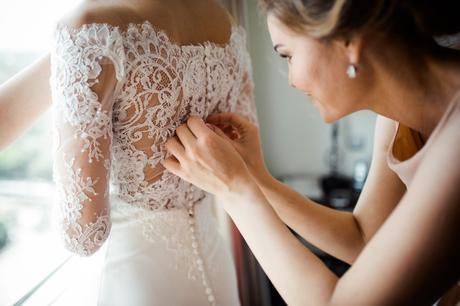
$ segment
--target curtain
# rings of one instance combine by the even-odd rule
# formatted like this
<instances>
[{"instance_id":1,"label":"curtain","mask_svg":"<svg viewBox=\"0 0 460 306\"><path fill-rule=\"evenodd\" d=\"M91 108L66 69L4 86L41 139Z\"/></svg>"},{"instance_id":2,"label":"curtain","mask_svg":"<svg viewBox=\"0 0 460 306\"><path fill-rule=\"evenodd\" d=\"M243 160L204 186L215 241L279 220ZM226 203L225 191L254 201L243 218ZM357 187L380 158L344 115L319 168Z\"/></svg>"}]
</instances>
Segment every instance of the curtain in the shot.
<instances>
[{"instance_id":1,"label":"curtain","mask_svg":"<svg viewBox=\"0 0 460 306\"><path fill-rule=\"evenodd\" d=\"M223 4L229 11L230 12L237 23L243 26L247 26L246 25L245 17L246 19L245 10L245 0L220 0Z\"/></svg>"}]
</instances>

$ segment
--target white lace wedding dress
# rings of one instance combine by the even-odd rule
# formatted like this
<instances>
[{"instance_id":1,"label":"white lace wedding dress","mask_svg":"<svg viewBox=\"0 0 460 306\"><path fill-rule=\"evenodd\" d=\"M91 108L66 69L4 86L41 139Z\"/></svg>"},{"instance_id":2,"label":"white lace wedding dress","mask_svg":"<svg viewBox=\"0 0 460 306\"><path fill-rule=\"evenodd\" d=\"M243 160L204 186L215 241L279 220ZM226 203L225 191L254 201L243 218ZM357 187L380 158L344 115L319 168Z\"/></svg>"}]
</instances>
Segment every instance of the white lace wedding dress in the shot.
<instances>
[{"instance_id":1,"label":"white lace wedding dress","mask_svg":"<svg viewBox=\"0 0 460 306\"><path fill-rule=\"evenodd\" d=\"M236 279L232 258L219 233L212 210L211 196L164 170L159 162L167 156L164 143L191 114L205 118L214 113L231 111L239 113L256 122L249 57L246 50L244 29L234 25L229 43L224 45L208 42L197 45L180 45L169 39L167 33L146 22L139 24L130 24L123 28L101 23L84 25L77 29L58 24L51 53L51 76L50 83L52 90L55 138L54 159L54 177L57 189L61 229L66 247L73 252L99 262L89 270L88 282L79 282L71 288L77 294L63 304L75 303L79 305L78 296L85 296L93 305L189 305L239 305ZM89 299L89 291L95 293Z\"/></svg>"}]
</instances>

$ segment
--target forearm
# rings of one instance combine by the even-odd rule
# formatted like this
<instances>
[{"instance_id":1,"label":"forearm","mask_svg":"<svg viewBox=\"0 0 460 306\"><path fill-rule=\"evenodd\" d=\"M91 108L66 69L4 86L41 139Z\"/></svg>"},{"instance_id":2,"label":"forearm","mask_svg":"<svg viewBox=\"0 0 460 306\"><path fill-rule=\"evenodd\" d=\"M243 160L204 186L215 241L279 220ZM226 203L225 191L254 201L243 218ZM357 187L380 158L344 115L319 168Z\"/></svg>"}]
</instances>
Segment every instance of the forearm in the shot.
<instances>
[{"instance_id":1,"label":"forearm","mask_svg":"<svg viewBox=\"0 0 460 306\"><path fill-rule=\"evenodd\" d=\"M257 186L246 183L243 190L238 191L239 195L222 199L225 208L237 226L259 262L277 289L289 305L326 305L337 282L336 276L313 254L299 242L278 217Z\"/></svg>"},{"instance_id":2,"label":"forearm","mask_svg":"<svg viewBox=\"0 0 460 306\"><path fill-rule=\"evenodd\" d=\"M300 194L291 188L275 179L267 173L260 176L255 180L268 201L283 221L291 228L308 241L324 251L334 256L351 264L361 251L364 246L364 241L358 224L352 213L339 211L326 207L315 202Z\"/></svg>"},{"instance_id":3,"label":"forearm","mask_svg":"<svg viewBox=\"0 0 460 306\"><path fill-rule=\"evenodd\" d=\"M49 55L43 57L20 72L0 86L0 150L4 149L25 131L38 117L42 113L50 106L51 102L49 83L49 76L50 72L49 63Z\"/></svg>"}]
</instances>

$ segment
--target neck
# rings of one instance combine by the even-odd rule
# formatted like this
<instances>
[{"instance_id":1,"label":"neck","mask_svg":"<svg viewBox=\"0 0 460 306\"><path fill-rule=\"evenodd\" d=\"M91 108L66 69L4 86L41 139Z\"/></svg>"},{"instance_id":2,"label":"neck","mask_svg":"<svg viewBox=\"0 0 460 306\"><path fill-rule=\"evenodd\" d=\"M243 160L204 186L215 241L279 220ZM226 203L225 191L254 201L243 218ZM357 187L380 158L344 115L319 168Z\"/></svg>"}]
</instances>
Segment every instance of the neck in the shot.
<instances>
[{"instance_id":1,"label":"neck","mask_svg":"<svg viewBox=\"0 0 460 306\"><path fill-rule=\"evenodd\" d=\"M440 120L453 96L460 90L460 52L451 50L439 50L436 56L429 55L417 57L416 52L405 52L384 48L386 54L380 54L381 58L376 68L380 79L378 84L386 84L377 90L379 99L370 108L376 112L401 123L420 133L426 140Z\"/></svg>"}]
</instances>

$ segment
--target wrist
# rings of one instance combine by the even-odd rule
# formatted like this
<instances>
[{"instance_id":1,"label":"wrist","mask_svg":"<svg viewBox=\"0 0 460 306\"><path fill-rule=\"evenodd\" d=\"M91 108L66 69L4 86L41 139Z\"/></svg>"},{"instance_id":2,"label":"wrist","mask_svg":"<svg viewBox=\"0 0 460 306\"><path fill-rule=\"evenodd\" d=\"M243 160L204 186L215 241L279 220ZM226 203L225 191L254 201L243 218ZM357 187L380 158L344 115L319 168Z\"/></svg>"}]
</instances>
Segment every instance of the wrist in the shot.
<instances>
[{"instance_id":1,"label":"wrist","mask_svg":"<svg viewBox=\"0 0 460 306\"><path fill-rule=\"evenodd\" d=\"M229 184L227 189L226 192L228 195L243 194L249 191L250 191L257 186L255 180L252 176L249 171L248 172L244 174L239 176L235 179Z\"/></svg>"},{"instance_id":2,"label":"wrist","mask_svg":"<svg viewBox=\"0 0 460 306\"><path fill-rule=\"evenodd\" d=\"M264 186L270 184L273 178L268 169L264 166L261 167L253 168L250 172L253 179L258 186L262 188Z\"/></svg>"},{"instance_id":3,"label":"wrist","mask_svg":"<svg viewBox=\"0 0 460 306\"><path fill-rule=\"evenodd\" d=\"M221 198L227 200L226 202L240 202L244 199L253 197L256 193L260 191L258 186L253 177L249 173L244 176L240 176L231 183L227 187L226 191L218 195Z\"/></svg>"}]
</instances>

